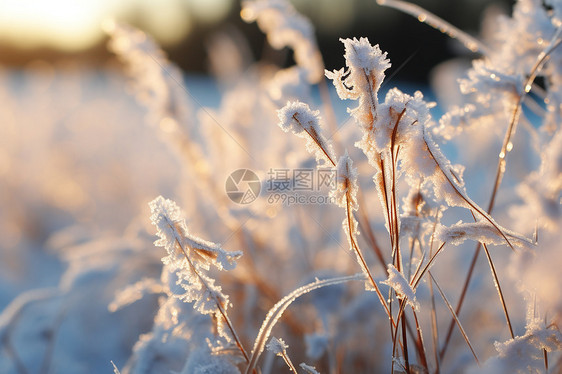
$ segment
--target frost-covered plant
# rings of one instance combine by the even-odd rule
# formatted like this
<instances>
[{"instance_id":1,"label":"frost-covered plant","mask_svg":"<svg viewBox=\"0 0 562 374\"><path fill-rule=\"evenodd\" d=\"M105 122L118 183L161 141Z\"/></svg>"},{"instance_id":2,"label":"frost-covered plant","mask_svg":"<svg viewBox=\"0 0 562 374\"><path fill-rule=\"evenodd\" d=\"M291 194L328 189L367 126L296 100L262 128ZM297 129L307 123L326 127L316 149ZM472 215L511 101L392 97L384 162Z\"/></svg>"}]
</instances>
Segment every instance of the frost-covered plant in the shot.
<instances>
[{"instance_id":1,"label":"frost-covered plant","mask_svg":"<svg viewBox=\"0 0 562 374\"><path fill-rule=\"evenodd\" d=\"M366 263L362 252L357 244L358 224L352 213L357 209L357 173L348 154L344 155L336 163L332 145L325 139L320 130L318 112L313 112L306 104L295 102L289 102L286 106L279 110L278 115L280 120L279 125L284 131L291 131L298 136L305 137L307 141L307 148L310 152L314 152L318 163L322 161L332 167L336 175L336 188L332 191L332 195L337 205L345 209L346 215L342 223L343 228L349 243L351 251L355 253L357 261L368 280L365 288L375 290L381 302L388 314L390 314L383 297Z\"/></svg>"},{"instance_id":2,"label":"frost-covered plant","mask_svg":"<svg viewBox=\"0 0 562 374\"><path fill-rule=\"evenodd\" d=\"M382 87L392 58L366 38L342 39L345 67L325 72L311 22L297 13L288 0L243 1L241 16L248 22L256 21L274 48L292 48L296 65L280 68L251 63L234 32L221 33L212 45L211 61L223 93L219 108L203 107L182 74L147 34L123 25L109 24L110 46L129 78L131 91L148 110L145 128L132 101L120 116L125 136L140 144L127 149L132 159L148 160L165 153L158 167L117 167L131 181L117 187L112 203L98 204L101 193L82 192L68 181L76 172L69 168L39 174L44 162L21 168L14 177L6 157L18 157L13 119L24 116L0 111L4 131L0 137L0 235L21 248L0 261L2 279L8 264L42 260L48 257L36 250L45 246L68 264L57 287L21 294L0 315L0 371L22 374L29 372L215 373L330 372L559 372L562 365L560 323L562 313L560 253L562 149L560 84L562 4L558 1L519 0L510 16L500 18L494 35L480 42L413 4L396 0L378 0L382 4L398 8L449 34L480 55L460 78L439 73L441 82L456 82L457 99L449 108L440 102L441 118L423 94ZM312 170L315 160L319 169L335 176L330 191L321 191L332 204L290 206L268 201L265 191L249 205L235 205L224 193L225 180L235 169L250 168L262 179L274 170ZM70 124L58 114L43 128L31 126L20 135L35 152L72 142L46 140L66 132ZM331 79L339 98L358 102L349 112L356 126L336 128L325 77ZM172 201L158 196L121 236L122 220L115 218L120 203L146 208L147 199L176 190ZM75 227L55 232L67 222L85 224L98 216L111 234L89 231L87 235ZM19 108L11 81L0 74L0 95L7 108ZM129 134L156 131L163 143L137 140ZM46 213L21 215L19 206L47 206ZM496 166L489 178L480 175L487 165ZM144 173L157 188L145 188ZM484 252L489 270L477 260ZM98 180L107 190L111 177ZM95 137L85 134L83 144L90 144ZM102 113L115 106L112 96ZM105 214L87 214L94 206ZM97 106L79 118L90 118ZM192 235L196 231L216 244ZM166 171L176 179L163 181ZM313 95L319 87L322 103ZM37 196L50 196L39 205ZM31 176L28 186L20 176ZM81 155L79 147L67 153Z\"/></svg>"},{"instance_id":3,"label":"frost-covered plant","mask_svg":"<svg viewBox=\"0 0 562 374\"><path fill-rule=\"evenodd\" d=\"M156 226L159 238L154 244L166 249L168 255L162 259L166 271L170 273L168 282L172 282L169 288L173 296L186 303L193 303L193 308L203 315L210 315L215 323L217 335L228 343L236 344L244 358L248 360L247 354L239 338L227 313L230 303L228 296L222 292L222 288L215 284L215 280L206 274L210 269L211 265L220 270L232 270L236 265L236 260L243 254L239 252L227 252L216 244L199 239L188 232L184 219L178 206L172 201L160 196L150 203L152 223Z\"/></svg>"}]
</instances>

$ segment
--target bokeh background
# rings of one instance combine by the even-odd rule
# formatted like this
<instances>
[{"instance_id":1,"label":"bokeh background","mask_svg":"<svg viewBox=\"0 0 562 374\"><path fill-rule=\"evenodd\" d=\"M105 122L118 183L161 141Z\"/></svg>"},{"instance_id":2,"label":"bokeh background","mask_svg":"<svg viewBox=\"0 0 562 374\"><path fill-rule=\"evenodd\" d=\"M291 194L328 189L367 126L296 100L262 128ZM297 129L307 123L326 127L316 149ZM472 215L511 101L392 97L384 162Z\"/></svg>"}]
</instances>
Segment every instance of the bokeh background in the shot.
<instances>
[{"instance_id":1,"label":"bokeh background","mask_svg":"<svg viewBox=\"0 0 562 374\"><path fill-rule=\"evenodd\" d=\"M191 306L169 318L154 319L159 310L157 286L142 299L115 312L108 309L120 292L146 278L160 284L162 248L154 248L154 227L150 224L148 202L161 195L176 201L183 210L191 232L231 250L243 250L245 254L236 273L227 272L220 280L238 307L233 319L244 328L245 340L252 342L259 328L256 316L264 314L284 295L316 278L358 271L341 226L342 210L336 206L317 204L284 206L259 199L248 207L232 203L225 194L225 181L234 170L250 168L266 183L269 171L316 167L300 138L280 132L276 112L290 96L304 95L316 109L321 107L320 90L302 83L300 77L269 66L294 66L290 50L273 51L256 25L241 22L239 0L0 0L0 373L99 373L111 371L110 359L121 369L139 357L153 358L132 350L142 333L152 333L179 315L197 322L186 324L208 332L185 331L201 340L211 329L199 323ZM398 10L381 7L373 0L290 0L298 10L312 20L327 70L338 69L345 64L340 38L365 36L387 53L392 62L383 91L395 86L408 93L420 88L429 101L436 100L435 119L451 104L463 103L456 80L474 56L459 43ZM464 177L469 195L482 205L488 201L503 131L497 124L509 122L492 116L441 148L451 160L467 166ZM341 314L347 351L382 365L377 372L391 371L383 335L373 334L374 329L388 329L388 321L374 296L358 287L343 304L338 301L344 290L334 292L333 315ZM339 154L348 149L361 177L365 215L384 254L392 252L371 176L373 172L360 150L352 145L361 137L345 109L356 104L339 100L331 87L334 118L331 122L327 108L322 114ZM532 267L523 256L516 264L518 277L508 278L509 248L494 251L510 305L517 332L524 332L525 311L515 280L527 279L530 285L540 284L551 305L559 303L558 236L541 234L547 253ZM480 255L463 316L477 346L486 356L497 355L493 342L508 339L486 258ZM417 4L475 36L493 27L491 14L511 14L512 0L412 0ZM538 168L540 160L532 145L538 140L519 132L493 217L513 228L510 207L520 201L514 187ZM443 283L445 295L458 295L471 260L473 243L466 243L467 251L445 251L432 271ZM129 30L120 46L140 48L120 53L124 62L108 51L108 39L103 30L112 20L139 28L154 37L172 62L161 59L160 49L137 31ZM167 368L153 372L180 372L186 357L174 353L208 345L195 339L181 339L179 348L165 349L153 357ZM451 373L473 364L462 336L455 335L449 352ZM317 327L303 318L303 327L286 324L293 352L305 353L301 330L315 336ZM517 215L529 238L535 225L525 225L532 215L522 209ZM429 70L456 56L462 63L441 65L441 72L432 77ZM296 305L314 320L313 301ZM446 323L450 318L448 308L441 304L437 319ZM212 66L225 70L214 82L208 69ZM360 235L361 244L370 249L369 235ZM458 220L455 212L444 222L449 225ZM367 263L376 261L374 251L368 251ZM433 99L428 87L431 81L437 88ZM376 310L373 318L366 317L365 308ZM237 64L236 58L260 61ZM15 371L19 359L27 369ZM503 100L489 100L500 108ZM167 350L170 362L160 359Z\"/></svg>"},{"instance_id":2,"label":"bokeh background","mask_svg":"<svg viewBox=\"0 0 562 374\"><path fill-rule=\"evenodd\" d=\"M84 0L79 2L70 0L0 0L0 64L6 66L22 66L34 60L54 61L71 59L95 66L103 64L111 57L106 48L106 39L101 26L104 20L110 18L133 25L151 34L169 54L170 59L188 73L207 73L206 44L216 32L240 33L248 42L248 47L255 58L268 60L281 65L291 62L291 55L285 51L277 52L268 48L263 35L255 24L246 24L240 20L240 3L235 0L119 0ZM398 79L423 83L427 81L428 70L439 62L467 52L439 32L398 11L378 6L375 0L293 0L295 7L312 20L315 26L320 47L328 69L342 66L343 60L339 37L367 36L371 42L380 44L382 49L388 52L395 70L400 66ZM506 0L419 0L414 2L470 33L477 34L482 25L482 18L489 12L508 11L514 1Z\"/></svg>"}]
</instances>

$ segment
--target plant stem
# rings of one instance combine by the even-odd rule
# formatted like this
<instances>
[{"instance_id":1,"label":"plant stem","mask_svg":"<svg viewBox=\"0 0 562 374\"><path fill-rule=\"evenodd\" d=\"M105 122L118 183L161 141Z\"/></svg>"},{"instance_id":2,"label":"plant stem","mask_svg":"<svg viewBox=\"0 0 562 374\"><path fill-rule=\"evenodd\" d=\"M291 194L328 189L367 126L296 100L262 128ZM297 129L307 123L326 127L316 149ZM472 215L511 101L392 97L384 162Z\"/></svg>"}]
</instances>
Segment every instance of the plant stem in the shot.
<instances>
[{"instance_id":1,"label":"plant stem","mask_svg":"<svg viewBox=\"0 0 562 374\"><path fill-rule=\"evenodd\" d=\"M249 361L249 357L241 342L241 341L233 326L231 321L228 316L221 303L213 292L210 292L221 315L230 331L235 343L242 354L247 364ZM180 242L177 236L175 239L177 244L181 250L186 260L203 285L210 290L209 286L199 273L191 260L188 255L187 252ZM171 225L169 226L175 230L175 228Z\"/></svg>"},{"instance_id":2,"label":"plant stem","mask_svg":"<svg viewBox=\"0 0 562 374\"><path fill-rule=\"evenodd\" d=\"M490 215L494 207L496 196L504 173L506 168L506 163L507 149L516 128L521 110L521 104L525 96L530 90L533 84L534 79L548 58L549 54L561 44L562 40L559 39L562 32L562 27L559 27L556 32L547 48L539 54L528 78L524 85L524 93L520 95L515 106L507 129L504 138L501 150L499 154L494 184L487 212ZM457 316L459 314L463 305L467 290L472 278L481 247L481 243L478 243L467 275L463 287L456 309ZM443 359L451 337L455 322L451 319L447 333L444 345L440 353L440 358Z\"/></svg>"}]
</instances>

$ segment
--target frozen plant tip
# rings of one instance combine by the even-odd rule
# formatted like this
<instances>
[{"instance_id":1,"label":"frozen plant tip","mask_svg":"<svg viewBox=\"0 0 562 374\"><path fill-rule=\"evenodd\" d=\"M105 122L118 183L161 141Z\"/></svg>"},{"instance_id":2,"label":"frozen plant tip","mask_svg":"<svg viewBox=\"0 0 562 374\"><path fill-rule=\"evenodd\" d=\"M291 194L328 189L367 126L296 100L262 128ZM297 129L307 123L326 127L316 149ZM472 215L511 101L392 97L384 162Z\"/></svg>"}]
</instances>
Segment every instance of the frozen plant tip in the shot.
<instances>
[{"instance_id":1,"label":"frozen plant tip","mask_svg":"<svg viewBox=\"0 0 562 374\"><path fill-rule=\"evenodd\" d=\"M282 339L277 338L274 336L272 336L269 343L266 346L267 349L275 354L279 356L281 356L286 353L286 348L287 350L288 346Z\"/></svg>"},{"instance_id":2,"label":"frozen plant tip","mask_svg":"<svg viewBox=\"0 0 562 374\"><path fill-rule=\"evenodd\" d=\"M282 109L278 110L279 125L283 131L287 132L291 131L294 134L307 140L307 150L315 155L318 163L326 163L330 166L335 166L335 158L334 151L331 144L325 139L320 130L319 119L319 111L313 111L307 104L300 102L288 102Z\"/></svg>"},{"instance_id":3,"label":"frozen plant tip","mask_svg":"<svg viewBox=\"0 0 562 374\"><path fill-rule=\"evenodd\" d=\"M209 270L211 264L220 270L230 270L234 269L236 265L236 260L243 254L240 252L228 252L224 250L218 245L214 243L206 241L189 234L180 209L173 201L160 196L148 204L151 209L151 221L157 228L157 234L159 238L154 244L165 248L169 255L163 259L163 263L172 263L179 260L185 259L185 256L192 258L193 270Z\"/></svg>"},{"instance_id":4,"label":"frozen plant tip","mask_svg":"<svg viewBox=\"0 0 562 374\"><path fill-rule=\"evenodd\" d=\"M339 39L345 46L345 55L347 69L334 70L333 72L325 71L326 77L332 80L338 94L341 99L351 99L355 100L359 99L359 106L350 111L357 121L368 130L372 130L372 123L376 117L376 113L378 100L378 91L384 79L384 72L391 66L390 61L386 58L387 54L382 52L378 45L371 46L367 38Z\"/></svg>"},{"instance_id":5,"label":"frozen plant tip","mask_svg":"<svg viewBox=\"0 0 562 374\"><path fill-rule=\"evenodd\" d=\"M154 244L163 247L167 250L168 255L162 259L163 263L171 269L177 275L177 283L182 289L173 290L175 296L186 302L194 302L193 307L202 314L212 315L216 319L218 335L230 342L233 338L246 360L247 356L227 315L227 310L230 304L228 296L222 292L222 288L214 284L215 280L203 272L208 271L211 265L220 270L230 270L236 266L236 260L243 254L239 252L226 252L219 245L205 241L189 234L180 209L173 201L159 196L149 204L152 213L151 218L152 223L156 226L159 238Z\"/></svg>"},{"instance_id":6,"label":"frozen plant tip","mask_svg":"<svg viewBox=\"0 0 562 374\"><path fill-rule=\"evenodd\" d=\"M278 356L283 358L285 362L290 369L293 373L297 373L296 369L294 365L290 359L286 351L288 346L282 339L272 336L269 343L266 346L267 349Z\"/></svg>"}]
</instances>

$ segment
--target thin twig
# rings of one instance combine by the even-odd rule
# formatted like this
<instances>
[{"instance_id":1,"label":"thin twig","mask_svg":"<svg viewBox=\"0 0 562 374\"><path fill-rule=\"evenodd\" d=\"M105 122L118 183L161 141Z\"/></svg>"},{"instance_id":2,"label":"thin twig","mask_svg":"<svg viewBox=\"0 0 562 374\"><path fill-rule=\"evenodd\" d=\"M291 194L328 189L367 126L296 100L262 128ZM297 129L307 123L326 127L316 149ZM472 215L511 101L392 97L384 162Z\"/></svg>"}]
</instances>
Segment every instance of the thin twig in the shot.
<instances>
[{"instance_id":1,"label":"thin twig","mask_svg":"<svg viewBox=\"0 0 562 374\"><path fill-rule=\"evenodd\" d=\"M401 299L400 302L399 306L399 310L396 319L396 324L395 328L393 332L393 337L392 354L393 358L395 357L396 353L396 347L398 340L398 328L399 328L398 324L403 321L402 315L406 304L406 299ZM394 372L394 360L392 360L391 368L392 370L390 371ZM401 343L403 352L404 355L404 343Z\"/></svg>"},{"instance_id":2,"label":"thin twig","mask_svg":"<svg viewBox=\"0 0 562 374\"><path fill-rule=\"evenodd\" d=\"M425 137L425 130L424 132L424 142L430 155L432 159L435 163L449 184L461 198L461 199L465 201L471 209L477 212L496 229L512 250L514 250L513 246L509 240L500 228L487 213L473 202L466 196L462 193L456 185L449 177L445 172L439 162L435 157Z\"/></svg>"},{"instance_id":3,"label":"thin twig","mask_svg":"<svg viewBox=\"0 0 562 374\"><path fill-rule=\"evenodd\" d=\"M490 49L477 39L473 37L432 13L417 5L403 1L397 0L377 0L378 5L392 7L417 18L421 22L423 22L445 34L452 38L457 39L463 43L467 48L473 52L479 52L485 55L490 55Z\"/></svg>"},{"instance_id":4,"label":"thin twig","mask_svg":"<svg viewBox=\"0 0 562 374\"><path fill-rule=\"evenodd\" d=\"M431 316L432 334L434 351L434 355L436 370L435 369L436 374L440 374L440 368L439 345L439 334L437 320L436 309L435 298L432 279L429 279L429 288L431 300Z\"/></svg>"},{"instance_id":5,"label":"thin twig","mask_svg":"<svg viewBox=\"0 0 562 374\"><path fill-rule=\"evenodd\" d=\"M410 374L410 369L409 356L407 339L406 330L406 318L407 317L403 316L401 321L403 346L403 355L404 355L406 374Z\"/></svg>"},{"instance_id":6,"label":"thin twig","mask_svg":"<svg viewBox=\"0 0 562 374\"><path fill-rule=\"evenodd\" d=\"M297 371L294 365L289 357L285 351L283 351L282 353L281 351L281 356L289 368L293 373L297 374Z\"/></svg>"},{"instance_id":7,"label":"thin twig","mask_svg":"<svg viewBox=\"0 0 562 374\"><path fill-rule=\"evenodd\" d=\"M498 294L506 320L510 333L512 339L516 338L515 337L506 304L505 300L497 274L494 264L487 246L485 243L482 243L492 274L494 283L497 290ZM476 217L473 215L474 220L476 221Z\"/></svg>"},{"instance_id":8,"label":"thin twig","mask_svg":"<svg viewBox=\"0 0 562 374\"><path fill-rule=\"evenodd\" d=\"M441 296L445 302L451 313L453 318L457 325L462 335L470 349L478 365L480 366L480 363L476 354L464 329L461 324L459 319L452 306L446 297L441 288L433 276L431 272L428 273L435 284Z\"/></svg>"},{"instance_id":9,"label":"thin twig","mask_svg":"<svg viewBox=\"0 0 562 374\"><path fill-rule=\"evenodd\" d=\"M360 265L366 274L377 295L387 314L392 322L392 316L390 311L383 296L368 267L362 253L355 240L352 233L351 210L349 196L346 195L346 210L348 229L350 239L353 248L356 253L358 260L359 258Z\"/></svg>"},{"instance_id":10,"label":"thin twig","mask_svg":"<svg viewBox=\"0 0 562 374\"><path fill-rule=\"evenodd\" d=\"M256 337L251 355L244 374L248 374L255 371L256 366L260 356L263 351L265 344L273 328L286 309L298 298L307 293L316 289L347 282L355 280L366 280L365 274L356 274L356 275L333 278L322 280L317 280L304 286L298 288L282 299L270 309L265 319L262 324L257 337Z\"/></svg>"},{"instance_id":11,"label":"thin twig","mask_svg":"<svg viewBox=\"0 0 562 374\"><path fill-rule=\"evenodd\" d=\"M457 306L455 310L456 314L459 315L465 298L467 294L468 288L474 272L481 248L481 243L479 242L477 246L469 267L468 273L465 279L461 292ZM439 354L440 360L443 360L444 356L449 345L450 340L454 329L455 323L454 319L452 318L449 324L446 335L445 340Z\"/></svg>"},{"instance_id":12,"label":"thin twig","mask_svg":"<svg viewBox=\"0 0 562 374\"><path fill-rule=\"evenodd\" d=\"M416 325L417 337L417 341L416 345L420 360L421 365L425 368L428 373L429 369L426 354L424 341L421 326L418 319L417 313L412 307L412 311L414 318L414 320Z\"/></svg>"},{"instance_id":13,"label":"thin twig","mask_svg":"<svg viewBox=\"0 0 562 374\"><path fill-rule=\"evenodd\" d=\"M559 27L547 48L539 54L528 78L524 85L524 93L521 94L514 109L507 129L505 135L501 150L499 154L494 184L487 212L490 215L494 207L496 196L504 173L506 169L506 159L508 146L511 142L511 138L515 132L523 99L533 86L534 79L546 61L550 53L559 46L562 41L559 39L562 32L562 27ZM473 276L475 267L482 246L478 242L463 287L456 309L456 313L459 314L462 308L468 288ZM449 343L454 325L454 320L450 321L444 345L440 353L440 358L443 359Z\"/></svg>"}]
</instances>

